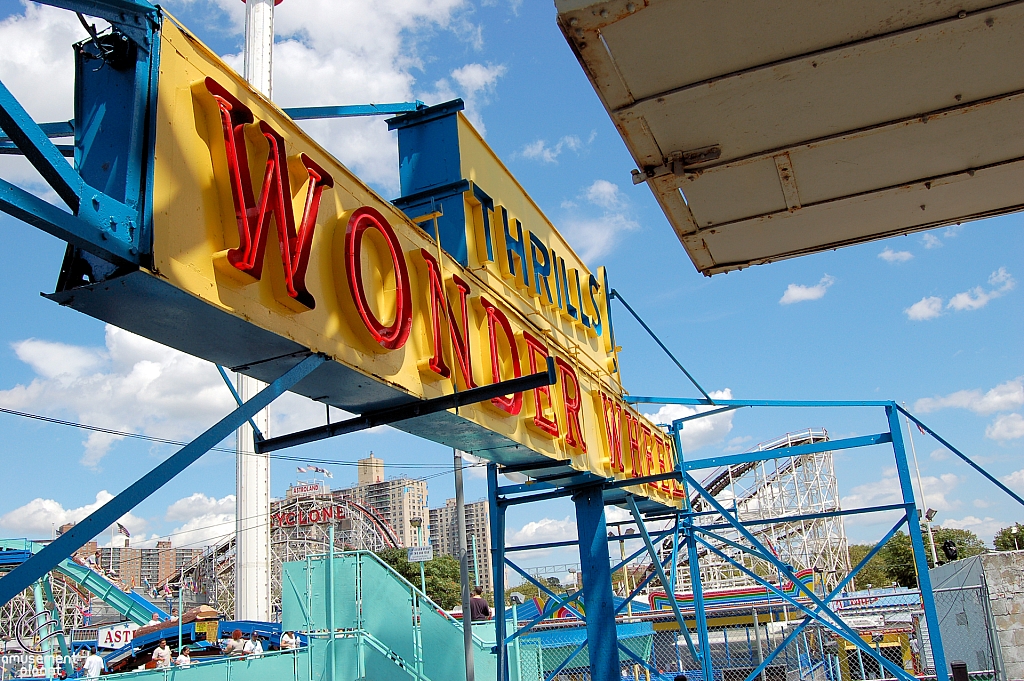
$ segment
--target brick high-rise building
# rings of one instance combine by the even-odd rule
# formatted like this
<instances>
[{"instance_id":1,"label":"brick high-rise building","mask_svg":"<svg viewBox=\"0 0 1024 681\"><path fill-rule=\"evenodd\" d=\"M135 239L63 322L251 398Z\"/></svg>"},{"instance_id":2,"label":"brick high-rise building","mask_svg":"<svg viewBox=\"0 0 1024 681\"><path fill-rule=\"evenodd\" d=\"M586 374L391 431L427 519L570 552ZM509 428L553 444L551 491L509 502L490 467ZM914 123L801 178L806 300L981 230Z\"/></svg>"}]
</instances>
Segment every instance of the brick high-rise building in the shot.
<instances>
[{"instance_id":1,"label":"brick high-rise building","mask_svg":"<svg viewBox=\"0 0 1024 681\"><path fill-rule=\"evenodd\" d=\"M424 544L429 538L428 515L428 489L425 481L410 478L384 479L384 464L382 460L375 457L371 453L370 457L358 461L358 484L349 488L335 491L331 493L337 498L349 498L361 504L371 507L385 519L394 529L402 546L416 546L418 539L418 533L411 523L412 518L419 518L423 520L424 526L422 530Z\"/></svg>"},{"instance_id":2,"label":"brick high-rise building","mask_svg":"<svg viewBox=\"0 0 1024 681\"><path fill-rule=\"evenodd\" d=\"M491 539L487 500L465 503L467 545L470 555L470 571L479 566L479 584L485 590L492 591L492 564L490 547ZM448 499L444 507L430 509L430 540L434 547L435 552L457 557L459 552L459 540L455 499ZM473 536L476 540L476 561L473 560Z\"/></svg>"}]
</instances>

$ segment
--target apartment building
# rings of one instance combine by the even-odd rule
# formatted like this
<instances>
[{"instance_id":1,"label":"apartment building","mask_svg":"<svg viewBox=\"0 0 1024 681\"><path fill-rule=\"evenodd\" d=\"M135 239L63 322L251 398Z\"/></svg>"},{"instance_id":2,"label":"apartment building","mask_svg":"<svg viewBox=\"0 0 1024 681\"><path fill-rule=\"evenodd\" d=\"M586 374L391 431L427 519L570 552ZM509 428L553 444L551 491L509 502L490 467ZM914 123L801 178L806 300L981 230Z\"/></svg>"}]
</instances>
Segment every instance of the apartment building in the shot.
<instances>
[{"instance_id":1,"label":"apartment building","mask_svg":"<svg viewBox=\"0 0 1024 681\"><path fill-rule=\"evenodd\" d=\"M422 519L424 526L422 530L424 544L429 537L428 516L428 490L426 481L406 478L385 479L383 460L375 457L371 452L370 456L358 461L358 481L355 486L333 492L334 498L348 498L375 509L394 529L402 546L416 546L418 541L418 531L412 524L412 519Z\"/></svg>"},{"instance_id":2,"label":"apartment building","mask_svg":"<svg viewBox=\"0 0 1024 681\"><path fill-rule=\"evenodd\" d=\"M488 504L485 499L465 504L467 546L470 552L470 567L471 575L478 566L479 572L479 585L486 591L492 590L491 536L489 523ZM430 509L430 540L434 547L435 552L458 557L460 543L458 535L457 512L455 499L448 499L443 507ZM474 538L476 546L475 561L473 560Z\"/></svg>"}]
</instances>

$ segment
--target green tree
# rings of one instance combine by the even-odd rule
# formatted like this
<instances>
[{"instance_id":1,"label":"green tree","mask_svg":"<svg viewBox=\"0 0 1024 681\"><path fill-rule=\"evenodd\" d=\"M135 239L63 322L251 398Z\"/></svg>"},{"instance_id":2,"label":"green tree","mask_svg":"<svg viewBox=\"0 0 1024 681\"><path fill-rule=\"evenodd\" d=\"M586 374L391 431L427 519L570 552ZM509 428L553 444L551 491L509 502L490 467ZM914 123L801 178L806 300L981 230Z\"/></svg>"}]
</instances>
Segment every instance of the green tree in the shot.
<instances>
[{"instance_id":1,"label":"green tree","mask_svg":"<svg viewBox=\"0 0 1024 681\"><path fill-rule=\"evenodd\" d=\"M1000 529L996 534L994 538L994 546L997 551L1005 551L1016 550L1024 547L1024 525L1018 522L1014 523L1016 524ZM1015 534L1012 530L1016 530Z\"/></svg>"},{"instance_id":2,"label":"green tree","mask_svg":"<svg viewBox=\"0 0 1024 681\"><path fill-rule=\"evenodd\" d=\"M886 572L886 566L882 558L876 554L857 574L854 581L857 588L864 588L888 586L891 581ZM851 567L855 566L873 549L875 545L859 544L853 544L848 547Z\"/></svg>"},{"instance_id":3,"label":"green tree","mask_svg":"<svg viewBox=\"0 0 1024 681\"><path fill-rule=\"evenodd\" d=\"M424 571L427 595L438 605L447 610L457 607L461 604L460 570L458 561L450 556L436 554L434 559L424 563ZM407 562L406 550L402 548L380 550L377 555L417 588L420 584L419 564Z\"/></svg>"},{"instance_id":4,"label":"green tree","mask_svg":"<svg viewBox=\"0 0 1024 681\"><path fill-rule=\"evenodd\" d=\"M895 582L901 586L912 588L917 587L917 577L914 563L910 536L901 530L882 548L878 555L883 559L890 582ZM983 541L974 533L968 530L936 526L931 529L936 547L936 552L940 562L945 562L945 557L941 552L941 545L948 540L953 541L958 548L958 558L961 559L984 553L987 549ZM934 567L928 545L927 530L923 524L921 530L928 566Z\"/></svg>"}]
</instances>

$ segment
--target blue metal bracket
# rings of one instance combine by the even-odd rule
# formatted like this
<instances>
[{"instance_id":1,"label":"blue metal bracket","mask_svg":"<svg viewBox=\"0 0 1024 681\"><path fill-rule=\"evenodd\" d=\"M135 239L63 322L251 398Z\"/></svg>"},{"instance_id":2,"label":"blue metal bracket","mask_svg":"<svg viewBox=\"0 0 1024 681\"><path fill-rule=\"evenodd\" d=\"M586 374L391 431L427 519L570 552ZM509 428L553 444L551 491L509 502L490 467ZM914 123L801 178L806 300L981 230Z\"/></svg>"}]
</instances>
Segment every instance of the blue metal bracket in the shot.
<instances>
[{"instance_id":1,"label":"blue metal bracket","mask_svg":"<svg viewBox=\"0 0 1024 681\"><path fill-rule=\"evenodd\" d=\"M220 365L215 365L222 378L232 395L235 401L237 406L242 406L243 402L240 396L235 388L232 384L224 368ZM256 425L252 417L249 417L248 422L252 429L255 441L260 441L264 439L264 436Z\"/></svg>"},{"instance_id":2,"label":"blue metal bracket","mask_svg":"<svg viewBox=\"0 0 1024 681\"><path fill-rule=\"evenodd\" d=\"M326 361L325 355L308 356L244 404L230 413L189 444L167 459L5 576L0 579L0 606L4 605L41 577L163 486L235 430L245 424L248 419L311 373Z\"/></svg>"},{"instance_id":3,"label":"blue metal bracket","mask_svg":"<svg viewBox=\"0 0 1024 681\"><path fill-rule=\"evenodd\" d=\"M418 100L411 102L380 104L298 107L292 107L281 109L294 120L307 120L367 116L388 115L412 112L426 108L424 102Z\"/></svg>"},{"instance_id":4,"label":"blue metal bracket","mask_svg":"<svg viewBox=\"0 0 1024 681\"><path fill-rule=\"evenodd\" d=\"M801 456L807 454L844 449L870 446L892 442L891 433L880 433L872 435L829 441L816 442L811 444L801 445L736 454L726 455L686 461L683 467L687 471L692 470L712 468L759 461L769 459L775 459Z\"/></svg>"}]
</instances>

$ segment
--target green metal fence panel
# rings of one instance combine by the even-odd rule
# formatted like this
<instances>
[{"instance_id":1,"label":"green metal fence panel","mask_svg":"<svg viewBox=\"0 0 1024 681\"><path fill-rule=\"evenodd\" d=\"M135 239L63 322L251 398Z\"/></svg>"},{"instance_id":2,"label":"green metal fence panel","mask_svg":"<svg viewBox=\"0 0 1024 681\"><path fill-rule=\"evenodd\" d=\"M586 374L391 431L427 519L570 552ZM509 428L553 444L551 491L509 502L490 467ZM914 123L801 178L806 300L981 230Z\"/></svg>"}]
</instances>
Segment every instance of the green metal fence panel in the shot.
<instances>
[{"instance_id":1,"label":"green metal fence panel","mask_svg":"<svg viewBox=\"0 0 1024 681\"><path fill-rule=\"evenodd\" d=\"M415 662L415 644L413 598L412 589L399 580L372 555L360 554L360 581L362 601L363 629L411 665Z\"/></svg>"},{"instance_id":2,"label":"green metal fence panel","mask_svg":"<svg viewBox=\"0 0 1024 681\"><path fill-rule=\"evenodd\" d=\"M415 678L415 672L397 664L395 660L381 652L371 645L363 643L363 660L365 672L365 680L370 681L403 681L408 679Z\"/></svg>"},{"instance_id":3,"label":"green metal fence panel","mask_svg":"<svg viewBox=\"0 0 1024 681\"><path fill-rule=\"evenodd\" d=\"M465 670L465 655L463 645L463 633L461 628L425 604L421 612L421 634L424 653L424 674L432 681L464 681L466 677ZM489 677L480 677L490 679L495 677L493 671Z\"/></svg>"},{"instance_id":4,"label":"green metal fence panel","mask_svg":"<svg viewBox=\"0 0 1024 681\"><path fill-rule=\"evenodd\" d=\"M327 578L328 562L325 557L305 561L285 563L282 568L282 630L307 631L325 630L327 625L328 583ZM358 628L358 605L356 595L356 581L358 558L354 555L337 556L334 561L335 603L335 627L342 629Z\"/></svg>"}]
</instances>

